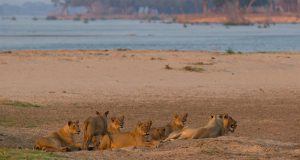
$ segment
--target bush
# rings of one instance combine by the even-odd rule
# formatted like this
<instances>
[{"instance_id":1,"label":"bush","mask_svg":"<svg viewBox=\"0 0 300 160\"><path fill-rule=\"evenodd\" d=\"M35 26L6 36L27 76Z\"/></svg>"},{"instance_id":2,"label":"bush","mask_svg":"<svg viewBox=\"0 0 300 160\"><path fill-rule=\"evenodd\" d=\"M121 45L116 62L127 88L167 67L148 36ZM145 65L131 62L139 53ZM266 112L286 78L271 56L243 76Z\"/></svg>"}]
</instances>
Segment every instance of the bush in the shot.
<instances>
[{"instance_id":1,"label":"bush","mask_svg":"<svg viewBox=\"0 0 300 160\"><path fill-rule=\"evenodd\" d=\"M200 67L186 66L183 68L185 71L196 72L203 72L204 70L204 69Z\"/></svg>"}]
</instances>

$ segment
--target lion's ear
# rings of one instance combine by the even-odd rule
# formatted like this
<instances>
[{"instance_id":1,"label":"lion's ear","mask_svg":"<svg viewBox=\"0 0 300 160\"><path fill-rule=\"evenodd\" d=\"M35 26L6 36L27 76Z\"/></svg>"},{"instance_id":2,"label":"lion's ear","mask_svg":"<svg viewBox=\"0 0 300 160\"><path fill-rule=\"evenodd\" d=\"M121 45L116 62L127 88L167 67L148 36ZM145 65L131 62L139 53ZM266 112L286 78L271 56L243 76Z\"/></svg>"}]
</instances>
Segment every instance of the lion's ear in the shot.
<instances>
[{"instance_id":1,"label":"lion's ear","mask_svg":"<svg viewBox=\"0 0 300 160\"><path fill-rule=\"evenodd\" d=\"M107 111L103 114L107 117L109 113L109 111Z\"/></svg>"},{"instance_id":2,"label":"lion's ear","mask_svg":"<svg viewBox=\"0 0 300 160\"><path fill-rule=\"evenodd\" d=\"M96 115L101 115L101 113L97 111L96 110Z\"/></svg>"},{"instance_id":3,"label":"lion's ear","mask_svg":"<svg viewBox=\"0 0 300 160\"><path fill-rule=\"evenodd\" d=\"M72 121L68 121L68 126L70 126L73 122Z\"/></svg>"},{"instance_id":4,"label":"lion's ear","mask_svg":"<svg viewBox=\"0 0 300 160\"><path fill-rule=\"evenodd\" d=\"M124 122L125 117L123 114L121 117L122 122L123 120Z\"/></svg>"},{"instance_id":5,"label":"lion's ear","mask_svg":"<svg viewBox=\"0 0 300 160\"><path fill-rule=\"evenodd\" d=\"M175 115L174 113L174 118L177 119L179 117L177 113Z\"/></svg>"},{"instance_id":6,"label":"lion's ear","mask_svg":"<svg viewBox=\"0 0 300 160\"><path fill-rule=\"evenodd\" d=\"M153 125L152 124L152 121L150 121L152 120L148 121L149 126Z\"/></svg>"},{"instance_id":7,"label":"lion's ear","mask_svg":"<svg viewBox=\"0 0 300 160\"><path fill-rule=\"evenodd\" d=\"M214 118L214 115L212 114L211 113L210 118Z\"/></svg>"},{"instance_id":8,"label":"lion's ear","mask_svg":"<svg viewBox=\"0 0 300 160\"><path fill-rule=\"evenodd\" d=\"M225 115L224 113L224 118L228 119L229 116L227 112Z\"/></svg>"},{"instance_id":9,"label":"lion's ear","mask_svg":"<svg viewBox=\"0 0 300 160\"><path fill-rule=\"evenodd\" d=\"M142 125L142 122L140 121L138 121L137 125L140 126Z\"/></svg>"},{"instance_id":10,"label":"lion's ear","mask_svg":"<svg viewBox=\"0 0 300 160\"><path fill-rule=\"evenodd\" d=\"M188 113L185 113L183 116L183 120L184 122L187 121Z\"/></svg>"}]
</instances>

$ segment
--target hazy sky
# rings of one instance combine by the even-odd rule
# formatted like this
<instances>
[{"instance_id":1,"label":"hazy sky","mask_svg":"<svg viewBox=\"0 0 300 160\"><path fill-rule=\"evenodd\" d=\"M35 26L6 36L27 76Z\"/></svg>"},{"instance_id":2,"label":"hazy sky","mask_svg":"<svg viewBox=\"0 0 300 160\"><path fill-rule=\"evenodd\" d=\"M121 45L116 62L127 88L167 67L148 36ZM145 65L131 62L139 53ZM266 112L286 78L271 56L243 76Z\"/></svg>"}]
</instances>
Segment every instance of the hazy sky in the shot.
<instances>
[{"instance_id":1,"label":"hazy sky","mask_svg":"<svg viewBox=\"0 0 300 160\"><path fill-rule=\"evenodd\" d=\"M51 0L0 0L0 4L6 3L11 4L22 4L26 2L41 2L50 3Z\"/></svg>"}]
</instances>

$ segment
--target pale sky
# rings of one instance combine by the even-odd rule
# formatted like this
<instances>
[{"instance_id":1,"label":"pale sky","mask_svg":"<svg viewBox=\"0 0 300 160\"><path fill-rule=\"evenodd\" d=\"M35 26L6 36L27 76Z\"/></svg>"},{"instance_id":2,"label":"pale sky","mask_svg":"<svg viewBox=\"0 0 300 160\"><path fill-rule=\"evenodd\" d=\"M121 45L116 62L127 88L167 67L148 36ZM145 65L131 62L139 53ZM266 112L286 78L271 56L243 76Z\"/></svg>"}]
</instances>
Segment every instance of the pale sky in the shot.
<instances>
[{"instance_id":1,"label":"pale sky","mask_svg":"<svg viewBox=\"0 0 300 160\"><path fill-rule=\"evenodd\" d=\"M22 4L26 2L42 2L49 3L52 1L50 0L0 0L0 4L6 3L9 4Z\"/></svg>"}]
</instances>

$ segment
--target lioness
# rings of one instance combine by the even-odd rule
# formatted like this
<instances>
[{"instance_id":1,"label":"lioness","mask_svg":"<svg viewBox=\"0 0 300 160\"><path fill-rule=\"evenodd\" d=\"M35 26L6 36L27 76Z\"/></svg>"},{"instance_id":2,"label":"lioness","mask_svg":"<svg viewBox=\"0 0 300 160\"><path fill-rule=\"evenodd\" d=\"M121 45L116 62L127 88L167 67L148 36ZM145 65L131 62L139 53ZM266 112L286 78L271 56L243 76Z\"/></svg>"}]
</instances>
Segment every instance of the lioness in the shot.
<instances>
[{"instance_id":1,"label":"lioness","mask_svg":"<svg viewBox=\"0 0 300 160\"><path fill-rule=\"evenodd\" d=\"M97 137L100 136L107 134L107 117L109 113L109 111L107 111L103 114L102 114L97 111L96 112L96 116L87 118L84 123L84 135L82 148L84 149L88 149L89 145L92 141L93 139L94 147L97 147L99 143Z\"/></svg>"},{"instance_id":2,"label":"lioness","mask_svg":"<svg viewBox=\"0 0 300 160\"><path fill-rule=\"evenodd\" d=\"M121 132L120 129L123 128L124 124L124 116L120 116L122 117L113 117L112 116L111 121L108 127L108 132L112 134L120 133Z\"/></svg>"},{"instance_id":3,"label":"lioness","mask_svg":"<svg viewBox=\"0 0 300 160\"><path fill-rule=\"evenodd\" d=\"M55 152L59 151L64 152L74 150L80 150L81 148L81 144L77 143L77 145L74 140L74 135L80 133L79 121L74 122L70 121L65 126L58 131L53 133L46 137L43 137L37 140L35 144L34 149L42 150L46 151Z\"/></svg>"},{"instance_id":4,"label":"lioness","mask_svg":"<svg viewBox=\"0 0 300 160\"><path fill-rule=\"evenodd\" d=\"M151 147L156 145L158 145L152 142L147 142L145 137L149 134L149 131L151 127L152 123L152 121L149 121L144 123L140 122L139 121L136 127L133 131L129 132L120 133L114 134L108 134L102 137L99 148L101 150L117 148L130 147Z\"/></svg>"},{"instance_id":5,"label":"lioness","mask_svg":"<svg viewBox=\"0 0 300 160\"><path fill-rule=\"evenodd\" d=\"M182 115L181 116L177 114L174 114L173 118L172 118L171 122L169 122L166 126L157 128L152 128L150 131L150 138L153 140L162 140L166 138L169 134L175 131L181 130L184 127L185 123L187 120L188 113L186 113Z\"/></svg>"},{"instance_id":6,"label":"lioness","mask_svg":"<svg viewBox=\"0 0 300 160\"><path fill-rule=\"evenodd\" d=\"M119 133L122 131L119 129L123 128L124 124L124 116L120 116L122 117L114 117L110 118L111 120L111 121L108 126L107 131L108 133L113 134ZM101 136L94 136L92 139L93 143L96 149L99 145L100 140L103 135L99 135Z\"/></svg>"},{"instance_id":7,"label":"lioness","mask_svg":"<svg viewBox=\"0 0 300 160\"><path fill-rule=\"evenodd\" d=\"M228 132L229 131L233 133L235 130L237 126L237 121L232 118L232 117L227 114L225 114L224 117L225 118L223 122L225 130L224 129L224 134L227 134ZM227 117L229 118L226 118Z\"/></svg>"},{"instance_id":8,"label":"lioness","mask_svg":"<svg viewBox=\"0 0 300 160\"><path fill-rule=\"evenodd\" d=\"M171 134L169 136L165 141L176 139L190 139L209 138L213 138L224 135L229 131L234 132L237 126L237 122L231 117L227 114L217 114L215 115L211 115L210 119L206 126L198 128L185 128L180 131L174 132Z\"/></svg>"},{"instance_id":9,"label":"lioness","mask_svg":"<svg viewBox=\"0 0 300 160\"><path fill-rule=\"evenodd\" d=\"M159 141L164 139L165 137L166 139L165 132L165 127L158 127L156 128L151 128L150 131L150 139L153 140Z\"/></svg>"}]
</instances>

